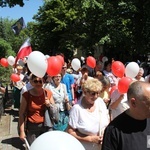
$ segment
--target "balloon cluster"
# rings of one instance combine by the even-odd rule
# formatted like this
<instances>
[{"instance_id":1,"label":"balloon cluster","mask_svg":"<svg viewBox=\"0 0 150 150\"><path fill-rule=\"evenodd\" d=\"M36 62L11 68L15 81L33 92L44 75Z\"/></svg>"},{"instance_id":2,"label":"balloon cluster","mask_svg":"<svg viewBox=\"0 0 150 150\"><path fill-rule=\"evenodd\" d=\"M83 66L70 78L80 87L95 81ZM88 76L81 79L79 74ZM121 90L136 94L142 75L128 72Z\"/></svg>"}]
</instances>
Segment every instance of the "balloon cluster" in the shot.
<instances>
[{"instance_id":1,"label":"balloon cluster","mask_svg":"<svg viewBox=\"0 0 150 150\"><path fill-rule=\"evenodd\" d=\"M131 84L132 80L132 78L133 78L138 74L139 70L139 66L136 62L132 62L128 63L129 64L125 67L123 63L119 61L114 61L112 64L112 72L115 76L120 78L118 84L118 91L121 93L126 93L128 89L130 84ZM112 87L111 94L113 89Z\"/></svg>"},{"instance_id":2,"label":"balloon cluster","mask_svg":"<svg viewBox=\"0 0 150 150\"><path fill-rule=\"evenodd\" d=\"M61 70L64 63L64 59L61 55L53 56L49 56L49 57L44 55L42 52L38 51L34 51L30 53L28 57L27 64L30 71L35 75L42 78L46 73L50 76L54 76L58 74Z\"/></svg>"}]
</instances>

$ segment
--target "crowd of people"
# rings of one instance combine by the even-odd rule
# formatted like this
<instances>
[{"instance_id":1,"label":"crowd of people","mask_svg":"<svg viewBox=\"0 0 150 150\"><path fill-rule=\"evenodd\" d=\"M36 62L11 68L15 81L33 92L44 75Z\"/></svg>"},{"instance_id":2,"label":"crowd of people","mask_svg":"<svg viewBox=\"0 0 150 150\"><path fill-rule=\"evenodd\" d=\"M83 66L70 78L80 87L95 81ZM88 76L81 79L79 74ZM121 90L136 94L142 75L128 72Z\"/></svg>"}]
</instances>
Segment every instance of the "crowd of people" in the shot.
<instances>
[{"instance_id":1,"label":"crowd of people","mask_svg":"<svg viewBox=\"0 0 150 150\"><path fill-rule=\"evenodd\" d=\"M143 76L144 72L143 68L139 68L139 72L136 77L132 78L133 82L130 86L127 93L120 93L117 88L111 92L112 88L118 85L119 78L114 75L111 70L112 60L106 60L103 65L97 60L95 68L91 68L84 63L78 71L73 70L70 65L65 62L60 73L52 77L47 74L44 77L40 78L31 73L26 64L23 66L18 65L16 68L16 72L20 77L20 81L16 82L13 82L14 96L14 105L19 111L19 135L21 140L27 139L30 145L40 134L53 130L58 130L67 132L79 140L86 150L106 150L141 149L146 149L146 137L149 133L148 127L150 127L149 122L150 113L149 109L150 105L150 74ZM56 122L52 116L50 116L52 124L51 129L49 129L44 125L45 113L46 108L53 108L56 106L58 109L59 117ZM48 115L53 115L50 111ZM137 142L142 140L142 144ZM4 90L1 86L0 90Z\"/></svg>"}]
</instances>

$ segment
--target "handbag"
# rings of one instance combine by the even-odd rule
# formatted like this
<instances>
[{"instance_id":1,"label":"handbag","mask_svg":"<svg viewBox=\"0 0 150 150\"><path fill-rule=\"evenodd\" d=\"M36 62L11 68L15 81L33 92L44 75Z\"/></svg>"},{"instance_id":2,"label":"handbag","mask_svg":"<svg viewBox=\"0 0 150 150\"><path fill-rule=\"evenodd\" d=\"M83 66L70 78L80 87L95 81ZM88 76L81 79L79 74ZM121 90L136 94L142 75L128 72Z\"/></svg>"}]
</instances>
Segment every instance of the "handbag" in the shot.
<instances>
[{"instance_id":1,"label":"handbag","mask_svg":"<svg viewBox=\"0 0 150 150\"><path fill-rule=\"evenodd\" d=\"M53 128L53 130L65 131L68 126L69 118L69 114L67 110L65 111L60 111L59 114L59 119L58 123L54 123Z\"/></svg>"},{"instance_id":2,"label":"handbag","mask_svg":"<svg viewBox=\"0 0 150 150\"><path fill-rule=\"evenodd\" d=\"M46 107L45 111L44 120L44 126L49 127L49 128L53 127L54 123L58 123L59 119L59 109L56 104L51 104L50 107Z\"/></svg>"}]
</instances>

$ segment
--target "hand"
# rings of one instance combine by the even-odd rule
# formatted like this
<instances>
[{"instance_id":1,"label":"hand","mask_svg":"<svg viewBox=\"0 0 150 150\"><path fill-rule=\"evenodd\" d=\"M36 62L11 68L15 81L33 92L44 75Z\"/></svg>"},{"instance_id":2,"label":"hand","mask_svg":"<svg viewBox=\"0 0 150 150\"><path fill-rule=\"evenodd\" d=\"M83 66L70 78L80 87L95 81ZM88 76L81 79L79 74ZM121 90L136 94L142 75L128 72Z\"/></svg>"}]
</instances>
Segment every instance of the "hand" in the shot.
<instances>
[{"instance_id":1,"label":"hand","mask_svg":"<svg viewBox=\"0 0 150 150\"><path fill-rule=\"evenodd\" d=\"M22 141L24 141L24 140L26 137L26 135L24 131L20 132L20 135L19 136Z\"/></svg>"},{"instance_id":2,"label":"hand","mask_svg":"<svg viewBox=\"0 0 150 150\"><path fill-rule=\"evenodd\" d=\"M50 102L48 98L49 97L45 97L45 104L48 108L50 106Z\"/></svg>"},{"instance_id":3,"label":"hand","mask_svg":"<svg viewBox=\"0 0 150 150\"><path fill-rule=\"evenodd\" d=\"M120 97L121 101L124 97L124 94L121 94Z\"/></svg>"},{"instance_id":4,"label":"hand","mask_svg":"<svg viewBox=\"0 0 150 150\"><path fill-rule=\"evenodd\" d=\"M107 98L104 98L104 102L107 103L111 100Z\"/></svg>"},{"instance_id":5,"label":"hand","mask_svg":"<svg viewBox=\"0 0 150 150\"><path fill-rule=\"evenodd\" d=\"M99 144L101 144L102 146L103 136L100 136L100 140Z\"/></svg>"},{"instance_id":6,"label":"hand","mask_svg":"<svg viewBox=\"0 0 150 150\"><path fill-rule=\"evenodd\" d=\"M101 143L101 137L96 135L90 136L91 138L91 142L99 144Z\"/></svg>"}]
</instances>

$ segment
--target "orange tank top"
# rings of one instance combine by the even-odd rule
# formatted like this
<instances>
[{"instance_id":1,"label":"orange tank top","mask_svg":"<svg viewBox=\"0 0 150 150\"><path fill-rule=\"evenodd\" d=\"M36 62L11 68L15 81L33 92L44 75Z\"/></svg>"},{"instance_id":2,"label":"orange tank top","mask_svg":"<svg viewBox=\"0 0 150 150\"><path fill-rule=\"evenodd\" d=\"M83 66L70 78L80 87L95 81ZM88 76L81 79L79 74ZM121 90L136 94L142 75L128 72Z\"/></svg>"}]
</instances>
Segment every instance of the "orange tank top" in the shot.
<instances>
[{"instance_id":1,"label":"orange tank top","mask_svg":"<svg viewBox=\"0 0 150 150\"><path fill-rule=\"evenodd\" d=\"M42 123L44 122L44 118L45 108L46 107L45 102L45 98L44 91L42 95L38 96L31 95L28 91L24 93L23 94L23 95L25 98L27 102L27 120L33 123ZM47 96L49 99L52 95L52 92L48 90L45 90Z\"/></svg>"}]
</instances>

